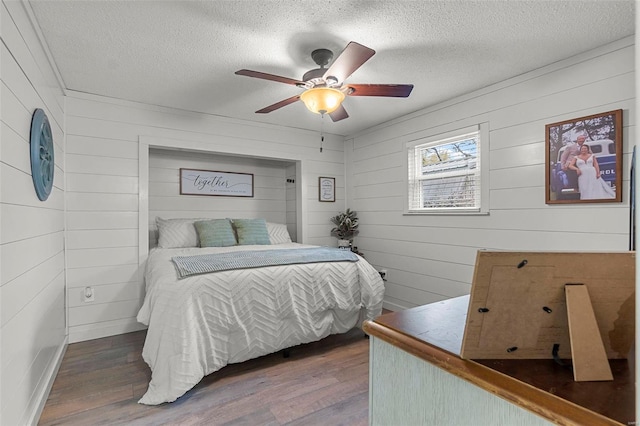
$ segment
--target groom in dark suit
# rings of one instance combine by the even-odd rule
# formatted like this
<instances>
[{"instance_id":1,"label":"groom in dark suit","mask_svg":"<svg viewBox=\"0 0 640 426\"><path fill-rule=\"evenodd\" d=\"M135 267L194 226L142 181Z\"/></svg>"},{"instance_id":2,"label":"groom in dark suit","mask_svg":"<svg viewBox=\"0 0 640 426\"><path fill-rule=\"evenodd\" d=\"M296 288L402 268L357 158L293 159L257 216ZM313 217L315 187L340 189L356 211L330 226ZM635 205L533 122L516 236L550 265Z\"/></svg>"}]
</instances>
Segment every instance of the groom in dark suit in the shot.
<instances>
[{"instance_id":1,"label":"groom in dark suit","mask_svg":"<svg viewBox=\"0 0 640 426\"><path fill-rule=\"evenodd\" d=\"M573 188L578 189L578 178L576 170L569 169L569 166L573 160L580 152L580 148L584 143L587 138L583 135L579 135L574 143L567 145L561 157L561 164L562 170L567 174L568 184L569 188Z\"/></svg>"}]
</instances>

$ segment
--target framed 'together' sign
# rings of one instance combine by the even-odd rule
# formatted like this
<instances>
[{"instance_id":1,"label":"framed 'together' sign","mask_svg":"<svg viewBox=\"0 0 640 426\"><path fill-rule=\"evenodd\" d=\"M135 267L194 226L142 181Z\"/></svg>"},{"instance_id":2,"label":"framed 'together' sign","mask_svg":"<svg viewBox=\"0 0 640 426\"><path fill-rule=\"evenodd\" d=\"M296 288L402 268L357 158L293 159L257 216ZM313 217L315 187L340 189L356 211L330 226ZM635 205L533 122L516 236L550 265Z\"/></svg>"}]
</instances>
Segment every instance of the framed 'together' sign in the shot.
<instances>
[{"instance_id":1,"label":"framed 'together' sign","mask_svg":"<svg viewBox=\"0 0 640 426\"><path fill-rule=\"evenodd\" d=\"M254 174L203 170L180 168L180 195L187 195L223 196L240 197L254 197L253 186Z\"/></svg>"}]
</instances>

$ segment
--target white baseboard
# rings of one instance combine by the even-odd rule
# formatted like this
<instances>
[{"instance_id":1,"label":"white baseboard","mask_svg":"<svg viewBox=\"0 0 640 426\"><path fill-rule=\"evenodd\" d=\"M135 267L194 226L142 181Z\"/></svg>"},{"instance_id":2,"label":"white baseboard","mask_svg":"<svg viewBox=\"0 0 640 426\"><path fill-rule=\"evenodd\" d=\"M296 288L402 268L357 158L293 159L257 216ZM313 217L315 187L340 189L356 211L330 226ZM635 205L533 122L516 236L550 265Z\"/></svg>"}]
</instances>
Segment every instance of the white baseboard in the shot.
<instances>
[{"instance_id":1,"label":"white baseboard","mask_svg":"<svg viewBox=\"0 0 640 426\"><path fill-rule=\"evenodd\" d=\"M408 307L402 306L397 304L386 301L384 301L383 304L383 308L386 309L393 311L400 311L405 310L410 308Z\"/></svg>"},{"instance_id":2,"label":"white baseboard","mask_svg":"<svg viewBox=\"0 0 640 426\"><path fill-rule=\"evenodd\" d=\"M32 408L27 415L25 424L32 425L37 425L44 408L54 382L64 357L68 344L68 337L66 337L58 349L53 359L43 377L44 384L37 389L33 400Z\"/></svg>"},{"instance_id":3,"label":"white baseboard","mask_svg":"<svg viewBox=\"0 0 640 426\"><path fill-rule=\"evenodd\" d=\"M74 343L112 336L146 329L147 327L134 320L129 319L125 320L112 321L102 324L92 324L69 328L69 343Z\"/></svg>"}]
</instances>

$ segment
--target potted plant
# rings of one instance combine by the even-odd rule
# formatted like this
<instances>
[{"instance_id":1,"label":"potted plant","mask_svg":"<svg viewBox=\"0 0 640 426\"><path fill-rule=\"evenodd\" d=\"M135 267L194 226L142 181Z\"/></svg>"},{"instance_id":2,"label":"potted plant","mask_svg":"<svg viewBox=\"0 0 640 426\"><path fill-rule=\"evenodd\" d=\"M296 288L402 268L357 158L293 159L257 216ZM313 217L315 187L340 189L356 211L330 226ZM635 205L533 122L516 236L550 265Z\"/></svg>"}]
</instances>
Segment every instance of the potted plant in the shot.
<instances>
[{"instance_id":1,"label":"potted plant","mask_svg":"<svg viewBox=\"0 0 640 426\"><path fill-rule=\"evenodd\" d=\"M331 231L331 235L338 238L338 248L350 248L353 238L358 235L359 231L358 229L359 223L357 212L346 208L346 211L338 214L330 219L335 226Z\"/></svg>"}]
</instances>

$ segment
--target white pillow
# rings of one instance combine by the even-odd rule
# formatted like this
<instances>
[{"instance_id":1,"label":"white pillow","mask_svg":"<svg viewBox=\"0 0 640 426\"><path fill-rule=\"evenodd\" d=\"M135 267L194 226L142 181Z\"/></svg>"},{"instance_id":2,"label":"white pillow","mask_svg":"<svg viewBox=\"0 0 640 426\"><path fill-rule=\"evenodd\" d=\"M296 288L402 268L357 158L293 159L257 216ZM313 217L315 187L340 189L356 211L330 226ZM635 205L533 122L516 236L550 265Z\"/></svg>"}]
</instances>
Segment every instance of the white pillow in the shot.
<instances>
[{"instance_id":1,"label":"white pillow","mask_svg":"<svg viewBox=\"0 0 640 426\"><path fill-rule=\"evenodd\" d=\"M172 248L195 247L199 246L198 236L194 224L195 221L201 219L164 219L157 216L156 221L158 229L158 247L163 248Z\"/></svg>"},{"instance_id":2,"label":"white pillow","mask_svg":"<svg viewBox=\"0 0 640 426\"><path fill-rule=\"evenodd\" d=\"M291 243L292 241L286 225L282 224L271 223L267 222L267 229L269 237L271 244L278 244Z\"/></svg>"}]
</instances>

